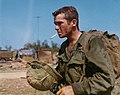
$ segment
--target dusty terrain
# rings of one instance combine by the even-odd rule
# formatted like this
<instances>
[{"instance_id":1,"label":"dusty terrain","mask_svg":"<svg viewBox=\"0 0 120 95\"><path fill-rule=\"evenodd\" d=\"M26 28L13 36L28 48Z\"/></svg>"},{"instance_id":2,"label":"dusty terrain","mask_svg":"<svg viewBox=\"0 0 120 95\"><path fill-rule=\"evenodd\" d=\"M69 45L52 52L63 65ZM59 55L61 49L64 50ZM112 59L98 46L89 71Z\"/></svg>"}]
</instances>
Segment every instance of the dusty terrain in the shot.
<instances>
[{"instance_id":1,"label":"dusty terrain","mask_svg":"<svg viewBox=\"0 0 120 95\"><path fill-rule=\"evenodd\" d=\"M28 65L25 65L19 62L0 62L0 95L53 95L50 91L44 92L36 90L29 85L26 80L26 71L28 67L26 66ZM120 95L120 78L116 81L116 85L113 91L112 95Z\"/></svg>"},{"instance_id":2,"label":"dusty terrain","mask_svg":"<svg viewBox=\"0 0 120 95\"><path fill-rule=\"evenodd\" d=\"M54 95L48 91L46 92L41 92L36 90L29 85L26 80L26 74L27 66L19 62L0 62L0 95Z\"/></svg>"}]
</instances>

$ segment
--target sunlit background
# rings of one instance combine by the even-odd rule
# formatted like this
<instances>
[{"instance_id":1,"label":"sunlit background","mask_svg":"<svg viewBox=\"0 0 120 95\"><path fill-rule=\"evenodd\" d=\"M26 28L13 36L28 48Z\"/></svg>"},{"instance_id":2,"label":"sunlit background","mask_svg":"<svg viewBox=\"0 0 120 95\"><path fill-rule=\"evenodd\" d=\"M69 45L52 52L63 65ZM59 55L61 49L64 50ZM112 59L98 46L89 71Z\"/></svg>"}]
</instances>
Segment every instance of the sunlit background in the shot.
<instances>
[{"instance_id":1,"label":"sunlit background","mask_svg":"<svg viewBox=\"0 0 120 95\"><path fill-rule=\"evenodd\" d=\"M24 47L25 44L29 42L30 43L35 42L39 39L42 43L45 40L47 40L48 44L51 45L51 41L53 41L59 45L61 44L64 39L61 39L57 36L52 39L49 38L54 35L57 32L54 30L54 26L52 12L53 12L57 9L64 6L75 6L77 9L80 15L79 17L80 19L79 27L80 25L80 30L89 31L87 30L95 29L103 31L109 31L110 34L114 33L118 35L120 38L120 21L119 16L120 18L120 11L119 13L120 7L120 0L0 0L0 47L4 48L6 45L10 46L8 45L12 46L13 49L19 49L23 47Z\"/></svg>"}]
</instances>

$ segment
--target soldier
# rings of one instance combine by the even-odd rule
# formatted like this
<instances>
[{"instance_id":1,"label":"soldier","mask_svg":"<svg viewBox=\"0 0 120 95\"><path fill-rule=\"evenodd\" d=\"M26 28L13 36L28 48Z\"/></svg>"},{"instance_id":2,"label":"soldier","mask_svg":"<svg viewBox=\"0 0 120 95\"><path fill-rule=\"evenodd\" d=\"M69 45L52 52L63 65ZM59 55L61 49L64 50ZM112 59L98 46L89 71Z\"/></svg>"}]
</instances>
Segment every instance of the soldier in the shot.
<instances>
[{"instance_id":1,"label":"soldier","mask_svg":"<svg viewBox=\"0 0 120 95\"><path fill-rule=\"evenodd\" d=\"M62 88L57 91L54 91L54 87L55 89L58 84L51 88L51 92L52 91L56 92L56 95L111 95L112 88L114 87L115 77L112 64L110 58L101 38L97 37L91 38L91 40L89 41L85 50L87 50L88 51L84 51L83 46L84 43L83 42L85 35L85 33L80 31L79 26L79 15L75 7L69 6L65 6L53 12L55 28L60 38L62 38L66 37L68 39L67 40L63 42L59 51L58 60L58 65L56 68L57 71L61 74L63 78L60 82L64 85Z\"/></svg>"}]
</instances>

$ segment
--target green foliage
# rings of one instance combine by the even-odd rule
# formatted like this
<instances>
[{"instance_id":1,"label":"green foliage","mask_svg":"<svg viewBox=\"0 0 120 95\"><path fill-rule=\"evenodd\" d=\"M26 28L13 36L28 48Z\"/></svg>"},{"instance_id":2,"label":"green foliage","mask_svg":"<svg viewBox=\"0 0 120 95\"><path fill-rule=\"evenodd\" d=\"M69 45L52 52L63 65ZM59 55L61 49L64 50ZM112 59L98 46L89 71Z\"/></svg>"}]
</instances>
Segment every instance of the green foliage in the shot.
<instances>
[{"instance_id":1,"label":"green foliage","mask_svg":"<svg viewBox=\"0 0 120 95\"><path fill-rule=\"evenodd\" d=\"M0 50L2 50L2 47L0 47Z\"/></svg>"},{"instance_id":2,"label":"green foliage","mask_svg":"<svg viewBox=\"0 0 120 95\"><path fill-rule=\"evenodd\" d=\"M39 51L39 50L44 48L47 49L52 49L54 51L58 51L59 49L58 44L53 42L52 40L51 45L51 47L49 46L47 40L45 40L41 43L43 44L41 44L40 40L36 40L38 41L32 43L28 43L24 45L24 48L33 48L37 51Z\"/></svg>"},{"instance_id":3,"label":"green foliage","mask_svg":"<svg viewBox=\"0 0 120 95\"><path fill-rule=\"evenodd\" d=\"M42 42L42 47L45 48L50 48L50 46L48 44L47 40L44 40L44 42Z\"/></svg>"},{"instance_id":4,"label":"green foliage","mask_svg":"<svg viewBox=\"0 0 120 95\"><path fill-rule=\"evenodd\" d=\"M11 50L12 48L12 46L11 45L7 45L5 46L6 50Z\"/></svg>"},{"instance_id":5,"label":"green foliage","mask_svg":"<svg viewBox=\"0 0 120 95\"><path fill-rule=\"evenodd\" d=\"M57 43L54 43L52 40L51 45L53 50L55 51L59 51L59 48Z\"/></svg>"}]
</instances>

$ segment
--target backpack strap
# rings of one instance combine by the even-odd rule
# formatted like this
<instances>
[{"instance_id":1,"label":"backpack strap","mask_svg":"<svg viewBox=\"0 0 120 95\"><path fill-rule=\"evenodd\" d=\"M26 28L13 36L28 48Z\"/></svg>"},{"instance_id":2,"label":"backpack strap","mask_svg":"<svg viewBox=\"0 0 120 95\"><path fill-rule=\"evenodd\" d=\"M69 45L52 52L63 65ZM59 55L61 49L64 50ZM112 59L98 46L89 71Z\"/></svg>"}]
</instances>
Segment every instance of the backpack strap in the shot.
<instances>
[{"instance_id":1,"label":"backpack strap","mask_svg":"<svg viewBox=\"0 0 120 95\"><path fill-rule=\"evenodd\" d=\"M92 35L88 35L88 33L84 31L80 31L83 32L81 38L80 40L79 38L79 41L80 45L81 43L80 48L85 55L87 59L87 50L88 52L87 48L86 48L89 40ZM83 71L82 76L81 77L79 81L79 82L83 81L83 79L85 75L85 70L86 66L87 65L83 64L83 69L82 67Z\"/></svg>"},{"instance_id":2,"label":"backpack strap","mask_svg":"<svg viewBox=\"0 0 120 95\"><path fill-rule=\"evenodd\" d=\"M82 39L81 44L83 49L85 53L86 54L88 50L87 51L87 46L90 40L94 37L96 36L92 34L94 33L91 33L91 31L87 32L84 32L81 37L82 37Z\"/></svg>"},{"instance_id":3,"label":"backpack strap","mask_svg":"<svg viewBox=\"0 0 120 95\"><path fill-rule=\"evenodd\" d=\"M98 37L103 37L100 35L105 35L103 34L108 32L102 32L95 30L91 30L89 31L84 33L83 37L82 46L86 54L87 50L88 52L87 47L88 44L93 38Z\"/></svg>"}]
</instances>

